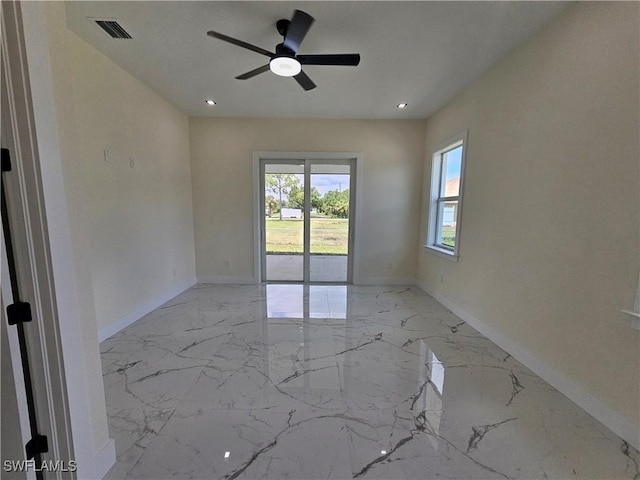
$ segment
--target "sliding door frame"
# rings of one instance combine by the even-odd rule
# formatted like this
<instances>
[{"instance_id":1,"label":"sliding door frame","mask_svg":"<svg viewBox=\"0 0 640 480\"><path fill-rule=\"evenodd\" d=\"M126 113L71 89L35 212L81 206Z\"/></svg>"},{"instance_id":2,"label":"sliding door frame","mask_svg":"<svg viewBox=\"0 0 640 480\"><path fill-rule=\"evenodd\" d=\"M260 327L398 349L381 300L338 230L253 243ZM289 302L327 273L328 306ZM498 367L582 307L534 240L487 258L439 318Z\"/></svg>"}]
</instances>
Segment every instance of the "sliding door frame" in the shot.
<instances>
[{"instance_id":1,"label":"sliding door frame","mask_svg":"<svg viewBox=\"0 0 640 480\"><path fill-rule=\"evenodd\" d=\"M266 256L264 251L266 243L266 231L264 214L265 210L264 199L264 164L282 162L283 164L303 162L305 166L304 170L305 212L310 212L310 166L315 163L350 165L350 202L347 283L359 283L359 235L361 220L361 210L362 154L358 152L299 152L255 151L253 155L254 231L254 283L263 283L263 275L266 270ZM304 256L303 263L304 283L331 283L329 282L310 282L309 276L310 248L310 215L304 215Z\"/></svg>"},{"instance_id":2,"label":"sliding door frame","mask_svg":"<svg viewBox=\"0 0 640 480\"><path fill-rule=\"evenodd\" d=\"M307 194L306 189L306 181L307 163L305 159L301 158L293 159L261 159L259 163L259 185L258 189L259 195L259 211L264 213L260 217L259 222L260 240L258 249L256 252L260 260L260 282L267 280L263 278L266 271L266 221L264 212L266 211L265 199L266 195L265 183L266 165L289 165L302 166L303 169L305 190L305 202L304 211L306 211ZM306 214L304 217L303 230L304 234L303 243L303 278L300 280L295 280L281 281L284 283L297 283L306 281L307 261L306 249L305 251L307 232L306 230L307 222Z\"/></svg>"},{"instance_id":3,"label":"sliding door frame","mask_svg":"<svg viewBox=\"0 0 640 480\"><path fill-rule=\"evenodd\" d=\"M305 283L316 283L320 284L333 283L353 283L353 245L355 226L354 221L353 208L356 202L355 198L357 190L355 183L356 171L355 158L344 159L324 158L322 159L307 159L305 165L305 202L310 202L310 198L312 166L317 165L324 165L349 166L349 205L348 232L347 277L345 281L334 282L318 281L311 280L311 251L310 238L311 234L310 215L305 216L305 260L304 264L305 268ZM310 212L310 205L305 204L305 212Z\"/></svg>"}]
</instances>

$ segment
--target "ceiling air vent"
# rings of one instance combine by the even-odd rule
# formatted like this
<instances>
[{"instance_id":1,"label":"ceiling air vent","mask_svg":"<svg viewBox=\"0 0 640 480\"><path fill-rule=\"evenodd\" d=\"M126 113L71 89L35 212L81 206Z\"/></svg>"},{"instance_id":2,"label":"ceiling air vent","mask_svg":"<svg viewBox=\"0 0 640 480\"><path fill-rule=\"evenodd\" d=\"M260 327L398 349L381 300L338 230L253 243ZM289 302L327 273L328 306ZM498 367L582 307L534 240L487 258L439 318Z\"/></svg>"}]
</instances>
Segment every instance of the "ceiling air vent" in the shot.
<instances>
[{"instance_id":1,"label":"ceiling air vent","mask_svg":"<svg viewBox=\"0 0 640 480\"><path fill-rule=\"evenodd\" d=\"M101 27L105 32L115 39L130 39L132 38L122 26L114 19L93 19L97 25Z\"/></svg>"}]
</instances>

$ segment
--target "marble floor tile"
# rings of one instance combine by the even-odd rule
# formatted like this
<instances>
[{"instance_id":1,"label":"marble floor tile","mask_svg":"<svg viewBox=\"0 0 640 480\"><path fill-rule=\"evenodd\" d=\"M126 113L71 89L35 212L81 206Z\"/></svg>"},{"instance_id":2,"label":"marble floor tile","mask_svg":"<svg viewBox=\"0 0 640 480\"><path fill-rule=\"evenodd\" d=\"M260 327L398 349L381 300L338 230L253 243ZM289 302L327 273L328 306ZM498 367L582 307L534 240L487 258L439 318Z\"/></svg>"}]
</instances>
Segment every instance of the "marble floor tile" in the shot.
<instances>
[{"instance_id":1,"label":"marble floor tile","mask_svg":"<svg viewBox=\"0 0 640 480\"><path fill-rule=\"evenodd\" d=\"M197 285L100 344L110 432L116 443L117 462L106 478L289 479L398 479L640 479L640 453L425 293L413 287L294 285Z\"/></svg>"},{"instance_id":2,"label":"marble floor tile","mask_svg":"<svg viewBox=\"0 0 640 480\"><path fill-rule=\"evenodd\" d=\"M130 472L130 477L144 479L177 478L271 479L292 478L342 479L351 477L351 465L348 450L348 438L344 418L341 413L329 414L325 412L311 409L276 412L269 410L215 410L178 408L140 460Z\"/></svg>"},{"instance_id":3,"label":"marble floor tile","mask_svg":"<svg viewBox=\"0 0 640 480\"><path fill-rule=\"evenodd\" d=\"M151 442L166 423L173 413L174 409L158 410L144 407L140 408L118 410L110 406L108 414L110 434L115 439L117 463L111 470L107 479L125 478L127 474L145 452Z\"/></svg>"},{"instance_id":4,"label":"marble floor tile","mask_svg":"<svg viewBox=\"0 0 640 480\"><path fill-rule=\"evenodd\" d=\"M136 345L128 339L122 343L111 342L112 346L103 351L102 356L107 359L103 367L103 375L108 411L127 409L145 408L162 409L175 407L202 370L210 368L208 360L182 357L160 346L141 343Z\"/></svg>"},{"instance_id":5,"label":"marble floor tile","mask_svg":"<svg viewBox=\"0 0 640 480\"><path fill-rule=\"evenodd\" d=\"M302 326L290 324L266 326L268 332L263 335L262 340L251 340L245 343L230 343L222 346L211 361L211 368L203 370L186 397L185 403L219 409L249 409L268 408L273 410L286 411L307 406L321 409L342 410L343 405L338 372L335 356L334 340L329 326ZM319 336L310 339L311 331Z\"/></svg>"}]
</instances>

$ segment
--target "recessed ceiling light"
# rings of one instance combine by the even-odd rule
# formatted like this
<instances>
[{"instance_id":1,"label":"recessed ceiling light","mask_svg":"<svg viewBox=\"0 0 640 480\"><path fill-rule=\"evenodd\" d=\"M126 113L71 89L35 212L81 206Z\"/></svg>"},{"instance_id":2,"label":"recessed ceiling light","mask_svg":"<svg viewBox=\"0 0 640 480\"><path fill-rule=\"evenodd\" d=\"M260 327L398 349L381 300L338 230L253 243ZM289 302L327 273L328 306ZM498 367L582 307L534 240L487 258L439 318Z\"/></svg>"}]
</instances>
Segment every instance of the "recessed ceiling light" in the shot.
<instances>
[{"instance_id":1,"label":"recessed ceiling light","mask_svg":"<svg viewBox=\"0 0 640 480\"><path fill-rule=\"evenodd\" d=\"M211 99L207 99L206 102L207 105L212 106L216 105L216 102L215 101Z\"/></svg>"},{"instance_id":2,"label":"recessed ceiling light","mask_svg":"<svg viewBox=\"0 0 640 480\"><path fill-rule=\"evenodd\" d=\"M398 110L399 109L403 109L407 107L409 105L406 103L401 103L397 105Z\"/></svg>"}]
</instances>

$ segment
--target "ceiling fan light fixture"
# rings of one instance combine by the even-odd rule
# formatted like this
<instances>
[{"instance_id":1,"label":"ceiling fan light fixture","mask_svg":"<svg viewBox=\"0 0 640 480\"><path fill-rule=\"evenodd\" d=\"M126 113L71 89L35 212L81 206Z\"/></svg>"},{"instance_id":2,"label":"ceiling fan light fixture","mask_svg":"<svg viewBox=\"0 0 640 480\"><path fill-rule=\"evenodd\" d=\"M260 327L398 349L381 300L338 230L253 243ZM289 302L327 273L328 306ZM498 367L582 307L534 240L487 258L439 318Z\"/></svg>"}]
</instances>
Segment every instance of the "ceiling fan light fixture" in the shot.
<instances>
[{"instance_id":1,"label":"ceiling fan light fixture","mask_svg":"<svg viewBox=\"0 0 640 480\"><path fill-rule=\"evenodd\" d=\"M312 54L298 55L299 48L314 21L313 17L307 13L300 10L294 10L291 20L283 19L278 20L276 26L278 33L284 37L283 42L276 45L274 53L257 46L212 30L207 31L207 35L212 37L268 57L270 62L234 78L241 80L247 80L270 70L276 75L286 77L293 77L302 89L306 91L313 90L317 85L310 79L302 69L300 65L335 66L358 66L360 62L360 54Z\"/></svg>"},{"instance_id":2,"label":"ceiling fan light fixture","mask_svg":"<svg viewBox=\"0 0 640 480\"><path fill-rule=\"evenodd\" d=\"M301 63L294 58L284 56L272 58L269 64L271 70L274 74L285 77L290 77L298 75L301 71Z\"/></svg>"}]
</instances>

